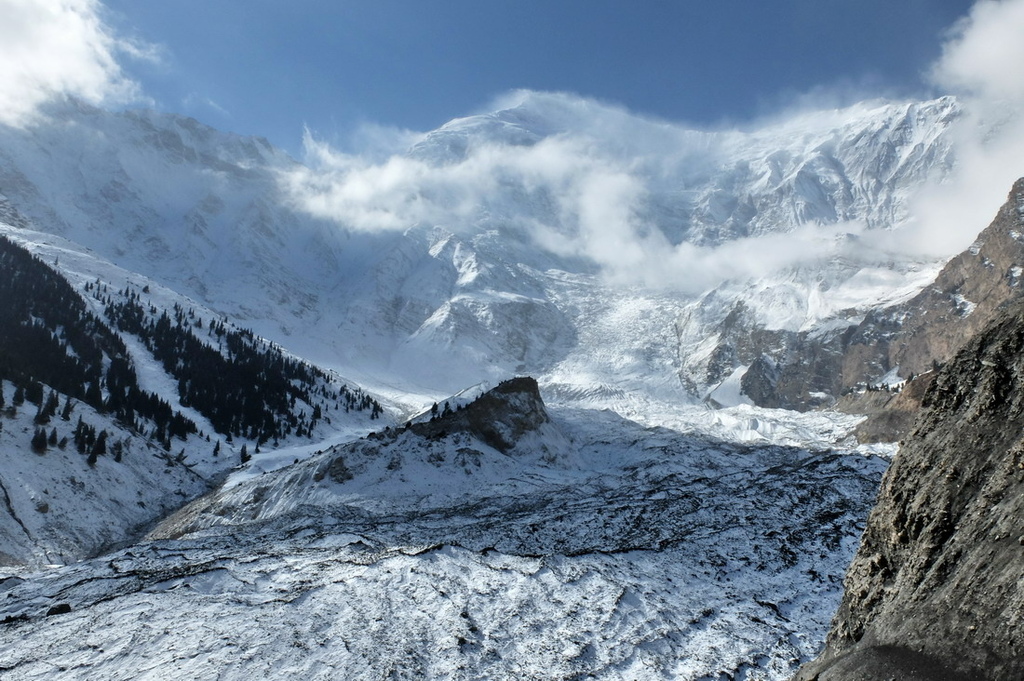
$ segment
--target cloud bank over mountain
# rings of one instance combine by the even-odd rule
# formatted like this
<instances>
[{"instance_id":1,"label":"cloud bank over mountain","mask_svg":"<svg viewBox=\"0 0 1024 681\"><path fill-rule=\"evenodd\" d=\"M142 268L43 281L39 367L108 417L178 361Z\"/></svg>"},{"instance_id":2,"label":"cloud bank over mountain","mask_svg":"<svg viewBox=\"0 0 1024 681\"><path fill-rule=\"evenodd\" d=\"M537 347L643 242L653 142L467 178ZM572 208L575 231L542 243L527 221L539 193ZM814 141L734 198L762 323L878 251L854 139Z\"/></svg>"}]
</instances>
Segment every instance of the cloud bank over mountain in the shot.
<instances>
[{"instance_id":1,"label":"cloud bank over mountain","mask_svg":"<svg viewBox=\"0 0 1024 681\"><path fill-rule=\"evenodd\" d=\"M872 257L926 259L946 257L962 249L1002 201L1004 190L1021 172L1018 159L1024 156L1024 123L1018 113L1024 100L1023 49L1014 38L1024 30L1024 0L981 0L949 34L943 54L929 76L938 89L960 95L965 114L952 133L957 169L946 181L906 200L909 208L896 231L879 230L869 221L811 214L782 223L772 234L738 228L720 238L680 226L691 218L674 214L714 168L736 161L736 146L758 144L758 131L703 131L639 116L622 107L566 93L513 92L496 99L488 110L511 115L484 114L457 120L431 133L396 131L370 124L346 153L306 133L306 165L281 176L286 195L300 209L358 232L402 231L416 226L437 225L466 236L482 229L514 230L549 253L591 261L610 282L700 292L723 281L838 259L858 261ZM6 19L0 30L0 123L21 127L39 119L39 107L53 97L72 96L94 103L138 102L143 94L118 63L128 56L145 56L146 49L116 33L104 20L105 7L97 0L0 0ZM809 112L799 107L765 125L777 136L807 134L807 126L823 128L836 111ZM715 217L715 197L703 197L708 216Z\"/></svg>"},{"instance_id":2,"label":"cloud bank over mountain","mask_svg":"<svg viewBox=\"0 0 1024 681\"><path fill-rule=\"evenodd\" d=\"M859 261L880 250L887 257L906 252L910 246L892 234L869 227L889 226L893 219L882 214L899 209L870 207L872 189L853 188L864 196L845 196L840 185L851 178L837 177L835 186L802 187L801 172L828 176L813 165L834 164L833 153L856 155L855 136L863 132L858 126L877 126L878 117L898 119L906 113L877 101L837 111L801 112L753 131L703 131L635 115L624 109L570 94L519 91L497 101L493 112L455 120L437 130L411 139L406 151L383 158L371 154L343 153L307 133L306 164L282 176L287 193L299 208L358 232L402 231L421 225L439 226L466 237L489 230L517 232L550 254L592 262L611 283L700 292L732 278L745 278L837 258ZM920 124L908 133L926 149L936 146L937 133ZM917 152L907 141L905 158L894 162L893 174L914 174L914 161L898 166ZM739 204L779 195L787 208ZM931 121L952 106L940 102L922 116ZM837 210L836 201L852 204ZM718 190L732 185L732 194Z\"/></svg>"},{"instance_id":3,"label":"cloud bank over mountain","mask_svg":"<svg viewBox=\"0 0 1024 681\"><path fill-rule=\"evenodd\" d=\"M1019 38L1024 32L1024 0L980 0L950 32L941 56L929 75L932 82L944 91L956 93L964 103L965 117L956 128L954 140L958 162L955 173L948 183L925 192L914 205L915 231L921 235L917 242L930 242L939 253L950 254L966 247L979 227L995 212L1005 199L1005 188L1024 174L1024 90L1024 47Z\"/></svg>"},{"instance_id":4,"label":"cloud bank over mountain","mask_svg":"<svg viewBox=\"0 0 1024 681\"><path fill-rule=\"evenodd\" d=\"M381 158L343 153L307 134L306 143L308 165L287 178L288 191L300 208L361 231L402 230L421 224L441 225L456 232L471 233L485 223L526 231L542 248L561 256L582 257L595 263L611 282L663 286L696 292L732 278L754 276L831 259L864 260L871 251L884 258L926 260L946 258L964 248L1002 201L1005 189L1022 171L1019 160L1024 154L1024 122L1018 113L1024 100L1024 50L1013 37L1024 32L1024 1L998 2L984 0L950 32L940 60L929 77L941 91L956 93L964 112L950 132L956 166L952 174L906 198L909 208L894 230L878 230L860 220L815 220L778 225L783 234L739 234L718 244L666 231L650 208L668 193L685 195L692 181L715 165L731 162L729 145L757 143L757 133L740 143L726 131L696 131L671 123L646 119L622 108L563 93L514 92L494 102L493 113L456 121L412 143L412 153ZM766 125L781 135L800 135L838 112L794 110ZM523 216L500 205L512 185L519 200L547 206Z\"/></svg>"},{"instance_id":5,"label":"cloud bank over mountain","mask_svg":"<svg viewBox=\"0 0 1024 681\"><path fill-rule=\"evenodd\" d=\"M54 97L73 96L94 104L135 102L141 95L139 86L125 75L118 61L125 55L144 56L147 49L118 35L103 21L103 6L96 0L0 0L0 86L0 123L13 126L25 126L38 119L40 106Z\"/></svg>"}]
</instances>

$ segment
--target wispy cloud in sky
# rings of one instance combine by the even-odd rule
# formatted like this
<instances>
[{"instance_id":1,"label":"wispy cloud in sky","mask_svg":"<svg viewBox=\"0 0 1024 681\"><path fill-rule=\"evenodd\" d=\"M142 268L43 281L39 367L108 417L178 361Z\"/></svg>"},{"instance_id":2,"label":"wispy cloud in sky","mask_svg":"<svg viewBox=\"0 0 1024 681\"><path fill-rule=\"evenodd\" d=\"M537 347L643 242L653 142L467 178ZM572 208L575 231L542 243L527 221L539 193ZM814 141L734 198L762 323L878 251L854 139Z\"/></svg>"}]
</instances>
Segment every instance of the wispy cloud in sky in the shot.
<instances>
[{"instance_id":1,"label":"wispy cloud in sky","mask_svg":"<svg viewBox=\"0 0 1024 681\"><path fill-rule=\"evenodd\" d=\"M37 118L39 106L54 97L71 95L92 103L133 101L141 95L138 85L125 76L118 62L120 55L146 56L148 50L136 43L118 37L101 19L101 4L96 0L0 0L0 123L22 127Z\"/></svg>"},{"instance_id":2,"label":"wispy cloud in sky","mask_svg":"<svg viewBox=\"0 0 1024 681\"><path fill-rule=\"evenodd\" d=\"M195 110L200 110L206 112L212 111L219 117L223 119L232 119L231 113L211 98L192 92L183 99L182 104L186 111Z\"/></svg>"},{"instance_id":3,"label":"wispy cloud in sky","mask_svg":"<svg viewBox=\"0 0 1024 681\"><path fill-rule=\"evenodd\" d=\"M1021 39L1024 22L1024 3L1019 0L981 0L975 4L970 13L954 27L939 62L934 67L933 76L939 83L968 93L985 101L1024 101L1024 43Z\"/></svg>"},{"instance_id":4,"label":"wispy cloud in sky","mask_svg":"<svg viewBox=\"0 0 1024 681\"><path fill-rule=\"evenodd\" d=\"M1024 40L1024 0L981 0L975 4L970 13L953 28L944 47L943 54L931 72L931 78L940 88L957 94L963 102L966 115L955 129L957 164L953 177L945 185L923 192L914 205L915 229L920 236L919 243L929 245L940 253L951 254L966 247L981 229L987 225L1005 199L1013 182L1024 175Z\"/></svg>"}]
</instances>

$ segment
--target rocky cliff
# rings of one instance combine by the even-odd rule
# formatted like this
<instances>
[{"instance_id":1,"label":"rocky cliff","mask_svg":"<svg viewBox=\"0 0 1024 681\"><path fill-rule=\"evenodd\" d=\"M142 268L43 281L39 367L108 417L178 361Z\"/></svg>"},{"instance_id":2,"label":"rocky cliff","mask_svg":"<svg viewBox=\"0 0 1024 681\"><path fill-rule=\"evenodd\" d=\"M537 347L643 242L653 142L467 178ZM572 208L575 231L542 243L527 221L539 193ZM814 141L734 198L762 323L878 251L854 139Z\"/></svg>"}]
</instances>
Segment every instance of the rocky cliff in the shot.
<instances>
[{"instance_id":1,"label":"rocky cliff","mask_svg":"<svg viewBox=\"0 0 1024 681\"><path fill-rule=\"evenodd\" d=\"M851 349L881 341L883 367L899 366L904 373L921 373L931 368L934 362L944 362L954 355L964 341L987 326L1005 302L1020 297L1024 280L1024 178L1015 183L1005 203L989 226L983 230L972 246L951 260L938 275L934 283L909 302L868 318L859 327ZM853 377L866 371L864 356L851 350L844 361L844 373ZM899 330L890 336L886 330L897 325Z\"/></svg>"},{"instance_id":2,"label":"rocky cliff","mask_svg":"<svg viewBox=\"0 0 1024 681\"><path fill-rule=\"evenodd\" d=\"M1024 178L1016 182L1005 203L991 223L967 250L952 259L940 272L934 283L905 304L868 316L855 332L843 358L842 374L847 385L872 374L877 375L898 366L902 375L919 377L906 393L895 398L861 425L857 436L863 441L898 440L908 433L922 396L931 381L930 370L949 360L964 343L991 323L1004 307L1019 299L1024 291Z\"/></svg>"},{"instance_id":3,"label":"rocky cliff","mask_svg":"<svg viewBox=\"0 0 1024 681\"><path fill-rule=\"evenodd\" d=\"M709 364L709 378L719 379L741 364L749 367L742 379L742 391L759 406L805 410L828 405L843 392L875 382L895 368L904 377L919 375L950 359L966 340L989 324L1005 304L1022 296L1024 280L1024 179L1017 181L992 223L981 232L972 246L948 262L932 283L909 301L863 314L858 322L826 330L793 331L764 329L753 320L745 305L737 304L716 330L719 345ZM906 431L883 422L870 427L876 439L899 439Z\"/></svg>"},{"instance_id":4,"label":"rocky cliff","mask_svg":"<svg viewBox=\"0 0 1024 681\"><path fill-rule=\"evenodd\" d=\"M844 599L832 627L824 653L795 677L800 681L842 681L880 678L1017 680L1024 676L1024 481L1024 305L1016 304L974 338L939 372L924 399L925 408L904 448L884 477L877 505L871 514L860 548L846 576Z\"/></svg>"}]
</instances>

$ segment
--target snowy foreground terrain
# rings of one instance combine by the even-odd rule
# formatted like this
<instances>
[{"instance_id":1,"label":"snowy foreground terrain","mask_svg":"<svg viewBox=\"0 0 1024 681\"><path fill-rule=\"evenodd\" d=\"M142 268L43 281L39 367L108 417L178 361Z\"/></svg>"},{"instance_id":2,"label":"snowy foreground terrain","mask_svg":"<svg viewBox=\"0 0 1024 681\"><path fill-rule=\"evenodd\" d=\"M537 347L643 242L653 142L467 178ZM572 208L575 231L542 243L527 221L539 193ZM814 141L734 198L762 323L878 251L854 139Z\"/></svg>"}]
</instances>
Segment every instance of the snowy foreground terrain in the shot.
<instances>
[{"instance_id":1,"label":"snowy foreground terrain","mask_svg":"<svg viewBox=\"0 0 1024 681\"><path fill-rule=\"evenodd\" d=\"M181 537L153 539L107 556L39 574L11 576L3 582L1 667L7 678L155 679L348 678L590 678L784 678L817 652L841 593L841 581L885 463L876 457L782 446L744 446L661 428L645 428L609 413L561 409L503 454L467 431L422 436L396 431L329 450L276 473L237 476L220 492L156 532Z\"/></svg>"}]
</instances>

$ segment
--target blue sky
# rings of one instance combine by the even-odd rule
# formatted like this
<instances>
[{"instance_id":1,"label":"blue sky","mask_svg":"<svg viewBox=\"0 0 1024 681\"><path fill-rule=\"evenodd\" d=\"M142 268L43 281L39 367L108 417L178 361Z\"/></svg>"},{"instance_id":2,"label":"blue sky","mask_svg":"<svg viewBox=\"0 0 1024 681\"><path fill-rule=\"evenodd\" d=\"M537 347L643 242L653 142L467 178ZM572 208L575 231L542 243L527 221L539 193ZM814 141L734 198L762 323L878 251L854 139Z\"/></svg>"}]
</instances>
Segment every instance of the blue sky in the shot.
<instances>
[{"instance_id":1,"label":"blue sky","mask_svg":"<svg viewBox=\"0 0 1024 681\"><path fill-rule=\"evenodd\" d=\"M564 0L293 0L177 0L173 2L105 1L105 20L120 33L157 47L159 60L121 59L123 69L161 109L188 114L219 128L263 136L297 154L304 126L343 147L354 128L367 123L424 131L486 107L495 97L517 88L565 91L621 105L637 113L705 127L740 122L773 112L808 94L851 100L867 96L930 96L924 73L939 57L947 30L972 7L971 0L748 0L684 1Z\"/></svg>"}]
</instances>

